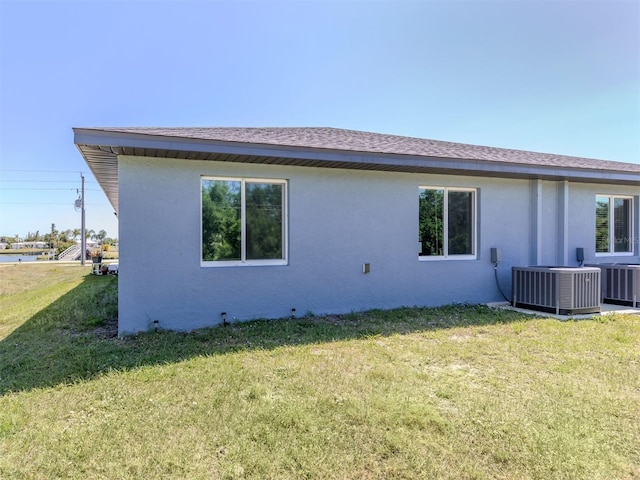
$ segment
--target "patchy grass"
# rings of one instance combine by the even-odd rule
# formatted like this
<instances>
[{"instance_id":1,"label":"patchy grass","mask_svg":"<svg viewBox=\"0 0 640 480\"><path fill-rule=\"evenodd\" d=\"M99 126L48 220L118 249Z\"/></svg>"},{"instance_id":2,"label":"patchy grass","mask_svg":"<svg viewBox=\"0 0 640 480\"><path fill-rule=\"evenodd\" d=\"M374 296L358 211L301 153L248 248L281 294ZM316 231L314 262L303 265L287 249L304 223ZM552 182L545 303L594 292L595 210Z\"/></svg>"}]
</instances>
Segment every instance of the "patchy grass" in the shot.
<instances>
[{"instance_id":1,"label":"patchy grass","mask_svg":"<svg viewBox=\"0 0 640 480\"><path fill-rule=\"evenodd\" d=\"M640 479L640 316L610 316L594 320L562 322L480 307L460 306L435 309L403 309L317 318L251 322L189 333L155 332L124 339L115 338L117 278L89 276L89 268L23 265L0 267L0 478L256 478L276 478L597 479Z\"/></svg>"}]
</instances>

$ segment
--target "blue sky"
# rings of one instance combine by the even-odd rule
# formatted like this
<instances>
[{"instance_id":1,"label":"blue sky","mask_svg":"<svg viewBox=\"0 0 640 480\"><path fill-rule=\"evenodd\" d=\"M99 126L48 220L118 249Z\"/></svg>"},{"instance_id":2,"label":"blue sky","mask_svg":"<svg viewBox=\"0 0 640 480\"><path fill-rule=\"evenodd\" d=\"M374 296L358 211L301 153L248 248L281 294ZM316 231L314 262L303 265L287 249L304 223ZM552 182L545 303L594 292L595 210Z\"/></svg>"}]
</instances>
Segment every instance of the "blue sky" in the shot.
<instances>
[{"instance_id":1,"label":"blue sky","mask_svg":"<svg viewBox=\"0 0 640 480\"><path fill-rule=\"evenodd\" d=\"M339 1L58 1L0 0L0 236L49 231L52 222L61 230L80 227L80 214L73 209L82 171L86 176L87 228L118 236L117 218L73 143L72 127L111 126L327 126L468 143L640 163L640 2L612 0Z\"/></svg>"}]
</instances>

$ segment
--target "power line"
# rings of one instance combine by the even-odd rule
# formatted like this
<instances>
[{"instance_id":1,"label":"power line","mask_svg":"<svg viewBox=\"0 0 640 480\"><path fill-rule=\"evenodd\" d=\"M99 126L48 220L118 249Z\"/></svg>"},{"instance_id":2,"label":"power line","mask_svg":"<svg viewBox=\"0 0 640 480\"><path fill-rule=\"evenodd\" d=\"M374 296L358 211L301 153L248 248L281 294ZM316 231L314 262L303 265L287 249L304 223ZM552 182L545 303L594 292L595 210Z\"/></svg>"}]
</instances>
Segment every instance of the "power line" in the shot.
<instances>
[{"instance_id":1,"label":"power line","mask_svg":"<svg viewBox=\"0 0 640 480\"><path fill-rule=\"evenodd\" d=\"M0 190L5 191L67 191L78 190L78 188L3 188ZM85 189L85 191L102 191L99 189Z\"/></svg>"},{"instance_id":2,"label":"power line","mask_svg":"<svg viewBox=\"0 0 640 480\"><path fill-rule=\"evenodd\" d=\"M73 203L69 202L0 202L0 205L33 205L35 206L50 205L73 206ZM103 204L99 204L87 203L84 205L91 206L110 206L105 203Z\"/></svg>"},{"instance_id":3,"label":"power line","mask_svg":"<svg viewBox=\"0 0 640 480\"><path fill-rule=\"evenodd\" d=\"M78 181L76 180L10 180L0 179L0 183L75 183ZM96 184L99 182L92 182L94 181L87 182L87 181L84 183L92 183Z\"/></svg>"},{"instance_id":4,"label":"power line","mask_svg":"<svg viewBox=\"0 0 640 480\"><path fill-rule=\"evenodd\" d=\"M77 173L83 174L89 172L77 170L38 170L10 169L4 169L0 168L0 172L14 172L31 173L35 172L42 173L72 173L79 174Z\"/></svg>"}]
</instances>

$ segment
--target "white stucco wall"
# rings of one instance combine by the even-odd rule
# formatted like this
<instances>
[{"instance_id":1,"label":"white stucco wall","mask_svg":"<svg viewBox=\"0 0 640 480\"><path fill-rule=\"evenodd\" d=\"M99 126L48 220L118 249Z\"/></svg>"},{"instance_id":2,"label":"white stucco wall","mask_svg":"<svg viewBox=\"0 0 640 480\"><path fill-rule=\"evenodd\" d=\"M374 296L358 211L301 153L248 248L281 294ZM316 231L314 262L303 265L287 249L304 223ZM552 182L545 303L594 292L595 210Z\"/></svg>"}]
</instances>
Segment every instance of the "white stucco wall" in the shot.
<instances>
[{"instance_id":1,"label":"white stucco wall","mask_svg":"<svg viewBox=\"0 0 640 480\"><path fill-rule=\"evenodd\" d=\"M503 250L503 262L498 269L503 290L510 293L511 265L529 265L531 256L532 209L530 181L521 180L327 169L129 157L119 157L120 270L119 275L119 333L128 333L151 328L156 320L161 328L187 330L221 323L221 312L226 312L228 320L288 317L294 307L297 315L346 312L376 308L422 305L434 306L456 302L474 303L503 300L496 287L488 250L494 246ZM288 179L289 251L287 266L202 267L200 261L200 181L202 175ZM419 261L417 256L418 214L418 190L420 186L474 187L478 189L478 259L472 260ZM594 243L593 209L595 186L570 188L570 233L578 238L571 238L569 260L575 260L575 247ZM544 259L555 264L557 257L558 182L544 182L542 203L544 220L541 249ZM362 274L362 263L371 263L371 273Z\"/></svg>"}]
</instances>

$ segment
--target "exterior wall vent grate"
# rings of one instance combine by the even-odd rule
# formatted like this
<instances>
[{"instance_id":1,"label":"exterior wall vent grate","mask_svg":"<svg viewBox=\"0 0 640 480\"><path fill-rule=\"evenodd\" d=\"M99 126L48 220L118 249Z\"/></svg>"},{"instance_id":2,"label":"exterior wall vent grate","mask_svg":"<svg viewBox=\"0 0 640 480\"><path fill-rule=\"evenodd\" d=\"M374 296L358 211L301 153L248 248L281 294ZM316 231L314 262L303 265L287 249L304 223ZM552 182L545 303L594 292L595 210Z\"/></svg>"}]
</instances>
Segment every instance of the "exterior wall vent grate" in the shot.
<instances>
[{"instance_id":1,"label":"exterior wall vent grate","mask_svg":"<svg viewBox=\"0 0 640 480\"><path fill-rule=\"evenodd\" d=\"M601 311L600 300L601 273L599 268L587 267L568 267L532 266L530 267L512 267L512 302L513 306L533 309L557 314L568 315L587 313L597 313Z\"/></svg>"}]
</instances>

